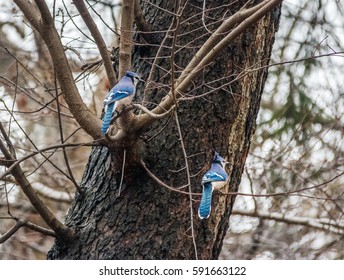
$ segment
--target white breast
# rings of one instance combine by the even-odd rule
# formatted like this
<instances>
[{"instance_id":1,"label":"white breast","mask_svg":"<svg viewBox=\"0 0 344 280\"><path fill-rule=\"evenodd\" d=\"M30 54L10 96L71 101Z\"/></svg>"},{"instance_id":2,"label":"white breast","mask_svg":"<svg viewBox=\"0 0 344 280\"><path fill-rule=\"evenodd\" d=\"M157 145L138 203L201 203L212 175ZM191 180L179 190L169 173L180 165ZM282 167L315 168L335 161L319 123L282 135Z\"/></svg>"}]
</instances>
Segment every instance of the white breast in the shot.
<instances>
[{"instance_id":1,"label":"white breast","mask_svg":"<svg viewBox=\"0 0 344 280\"><path fill-rule=\"evenodd\" d=\"M213 181L212 183L213 189L218 189L216 190L220 189L225 186L226 182L227 181Z\"/></svg>"}]
</instances>

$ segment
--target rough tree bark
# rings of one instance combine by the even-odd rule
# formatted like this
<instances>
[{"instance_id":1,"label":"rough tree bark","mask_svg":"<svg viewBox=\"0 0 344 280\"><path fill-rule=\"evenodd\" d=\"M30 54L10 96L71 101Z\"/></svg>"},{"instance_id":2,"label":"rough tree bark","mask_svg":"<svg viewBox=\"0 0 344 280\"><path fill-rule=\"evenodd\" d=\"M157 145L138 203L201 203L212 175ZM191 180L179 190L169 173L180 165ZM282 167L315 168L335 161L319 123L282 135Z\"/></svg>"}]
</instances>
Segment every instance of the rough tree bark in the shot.
<instances>
[{"instance_id":1,"label":"rough tree bark","mask_svg":"<svg viewBox=\"0 0 344 280\"><path fill-rule=\"evenodd\" d=\"M122 143L122 148L95 147L92 151L81 184L84 191L84 196L77 194L66 218L66 225L74 230L75 238L68 244L58 240L48 254L48 259L196 259L217 259L220 253L235 197L216 192L214 196L211 217L203 221L197 217L200 195L192 195L194 238L192 238L189 195L168 189L160 185L148 175L139 163L141 158L151 172L168 185L177 188L186 185L188 181L183 153L175 115L171 116L155 122L139 139ZM227 167L230 180L223 192L233 192L237 191L246 158L248 153L258 111L262 92L268 69L263 67L268 64L275 33L279 24L280 7L274 10L240 36L211 64L204 68L202 76L189 89L189 94L198 95L219 88L203 98L198 98L181 101L176 109L191 175L191 188L193 193L201 193L200 177L209 167L214 148L230 162ZM163 9L145 3L142 7L146 18L154 30L163 30L151 38L160 42L170 24L174 25L178 34L175 44L175 51L170 48L163 48L154 77L157 86L148 93L148 105L158 103L166 92L165 88L171 85L171 52L173 52L175 75L186 66L209 35L202 22L202 1L190 1L186 4L180 19L165 11L177 12L174 1L158 1L151 1ZM218 1L207 2L206 22L209 29L213 30L220 24L215 21L234 13L248 1ZM150 70L152 61L158 49L155 44L135 47L133 55L133 71L140 72L145 80ZM143 100L143 85L138 88L136 102ZM173 46L173 31L163 44ZM246 70L260 67L258 71L247 72L242 78L234 80ZM125 158L124 176L122 181L122 159ZM177 190L188 192L188 186ZM194 241L197 246L197 257L194 245Z\"/></svg>"}]
</instances>

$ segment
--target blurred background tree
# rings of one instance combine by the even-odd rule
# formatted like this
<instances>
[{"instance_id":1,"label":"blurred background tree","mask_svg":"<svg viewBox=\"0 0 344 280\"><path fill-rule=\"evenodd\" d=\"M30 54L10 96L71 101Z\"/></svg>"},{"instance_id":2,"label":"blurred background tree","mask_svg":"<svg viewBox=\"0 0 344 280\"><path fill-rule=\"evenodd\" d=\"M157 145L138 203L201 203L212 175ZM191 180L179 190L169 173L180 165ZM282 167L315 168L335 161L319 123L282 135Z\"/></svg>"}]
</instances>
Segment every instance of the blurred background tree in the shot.
<instances>
[{"instance_id":1,"label":"blurred background tree","mask_svg":"<svg viewBox=\"0 0 344 280\"><path fill-rule=\"evenodd\" d=\"M285 195L262 197L237 196L234 208L226 241L222 251L222 258L227 259L343 259L344 207L343 167L344 159L344 105L342 69L343 59L343 7L341 1L284 1L281 20L270 64L277 64L270 69L262 100L256 131L242 180L240 191L244 193L261 194L285 193Z\"/></svg>"},{"instance_id":2,"label":"blurred background tree","mask_svg":"<svg viewBox=\"0 0 344 280\"><path fill-rule=\"evenodd\" d=\"M332 0L300 1L284 1L280 26L270 64L277 64L270 68L254 138L239 192L252 195L237 195L230 223L230 228L222 250L221 259L342 259L344 222L342 217L343 207L343 119L344 104L341 67L343 47L342 43L344 22L341 2ZM0 113L0 119L10 128L12 140L19 157L60 142L61 130L68 134L63 140L71 139L75 142L86 143L90 140L64 108L63 100L57 103L52 89L56 82L53 76L49 77L49 57L38 35L23 23L21 14L10 1L1 3L0 22L0 112L12 112L10 121L6 114ZM70 204L75 188L73 182L79 182L89 153L89 147L69 147L63 152L52 149L38 157L33 157L24 162L23 167L39 193L44 196L51 209L62 220ZM87 66L99 60L96 46L87 33L81 38L74 38L72 30L76 27L82 31L80 18L72 6L63 1L54 14L60 22L60 34L67 49L70 61L75 62L74 74L79 75L78 86L85 93L83 97L99 117L102 99L109 86L101 69L89 71ZM45 259L54 239L23 227L0 247L0 259ZM9 215L28 219L40 225L40 220L30 204L16 188L14 183L8 175L0 180L0 234L4 234L13 223ZM95 18L108 46L116 46L112 39L118 25L120 4L113 1L88 1L92 5L103 5L102 14ZM0 175L6 169L0 165ZM62 121L58 117L58 112L62 112ZM71 169L65 169L66 161ZM44 93L37 89L44 88Z\"/></svg>"}]
</instances>

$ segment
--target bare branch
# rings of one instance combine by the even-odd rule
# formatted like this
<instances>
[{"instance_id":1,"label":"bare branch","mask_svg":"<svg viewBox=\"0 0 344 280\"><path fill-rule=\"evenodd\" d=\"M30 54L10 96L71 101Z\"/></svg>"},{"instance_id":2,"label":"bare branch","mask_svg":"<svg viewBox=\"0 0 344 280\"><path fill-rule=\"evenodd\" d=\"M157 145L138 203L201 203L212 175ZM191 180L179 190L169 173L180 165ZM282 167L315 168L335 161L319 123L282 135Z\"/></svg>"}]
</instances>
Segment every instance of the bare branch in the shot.
<instances>
[{"instance_id":1,"label":"bare branch","mask_svg":"<svg viewBox=\"0 0 344 280\"><path fill-rule=\"evenodd\" d=\"M266 194L251 194L236 192L228 192L226 193L221 191L219 192L223 195L240 195L244 196L263 197L284 196L290 195L290 196L294 195L299 196L303 196L298 193L300 193L304 191L315 189L325 186L330 183L334 181L344 175L344 172L342 172L322 183L303 188L296 190L291 191L274 193ZM331 200L328 198L318 198L318 199ZM311 198L317 198L317 197L312 196Z\"/></svg>"},{"instance_id":2,"label":"bare branch","mask_svg":"<svg viewBox=\"0 0 344 280\"><path fill-rule=\"evenodd\" d=\"M201 196L203 194L199 193L193 193L182 191L177 188L174 188L168 185L163 182L155 175L149 169L143 160L140 160L140 163L141 165L150 177L161 186L166 188L172 191L177 192L182 194L191 195ZM185 187L184 185L183 187Z\"/></svg>"},{"instance_id":3,"label":"bare branch","mask_svg":"<svg viewBox=\"0 0 344 280\"><path fill-rule=\"evenodd\" d=\"M62 239L66 241L71 239L73 235L72 231L67 227L59 221L57 219L44 203L37 195L35 191L30 183L25 176L23 171L19 165L18 165L12 170L12 174L16 181L30 201L33 206L37 211L50 228Z\"/></svg>"},{"instance_id":4,"label":"bare branch","mask_svg":"<svg viewBox=\"0 0 344 280\"><path fill-rule=\"evenodd\" d=\"M122 8L121 25L120 49L119 52L119 79L124 75L125 71L128 71L131 67L132 48L133 44L132 40L133 32L134 6L134 0L123 0Z\"/></svg>"},{"instance_id":5,"label":"bare branch","mask_svg":"<svg viewBox=\"0 0 344 280\"><path fill-rule=\"evenodd\" d=\"M132 113L128 111L130 111L136 108L141 110L155 119L161 119L171 114L171 113L175 108L175 106L172 106L169 110L165 112L160 114L156 114L152 113L149 109L140 104L132 104L128 106L127 106L112 119L112 122L117 121L115 120L119 119L119 130L118 130L116 135L112 136L108 134L105 135L106 139L110 142L114 142L119 141L125 138L127 135L131 133L132 129L136 127L137 117Z\"/></svg>"},{"instance_id":6,"label":"bare branch","mask_svg":"<svg viewBox=\"0 0 344 280\"><path fill-rule=\"evenodd\" d=\"M17 165L12 169L11 173L15 179L17 183L21 188L24 193L28 198L33 206L41 216L47 224L61 239L66 240L71 239L73 235L71 230L60 222L47 207L44 203L38 196L30 183L27 179L23 171L20 166L21 165ZM4 155L7 160L15 160L15 159L8 150L5 146L1 140L0 143L0 149Z\"/></svg>"},{"instance_id":7,"label":"bare branch","mask_svg":"<svg viewBox=\"0 0 344 280\"><path fill-rule=\"evenodd\" d=\"M20 220L16 222L15 225L4 234L0 237L0 244L4 243L5 242L12 236L23 226L24 226L25 223L22 221Z\"/></svg>"},{"instance_id":8,"label":"bare branch","mask_svg":"<svg viewBox=\"0 0 344 280\"><path fill-rule=\"evenodd\" d=\"M154 73L158 63L157 63L159 58L161 57L162 49L163 51L166 42L169 37L169 35L173 25L173 23L172 22L169 28L164 37L159 45L158 49L155 56L153 63L152 61L152 66L150 70L149 74L146 80L146 85L144 90L144 94L142 102L145 106L147 100L148 94L148 90L151 86L153 78L153 73Z\"/></svg>"},{"instance_id":9,"label":"bare branch","mask_svg":"<svg viewBox=\"0 0 344 280\"><path fill-rule=\"evenodd\" d=\"M63 127L62 120L60 112L61 112L59 99L58 96L57 86L56 75L54 75L55 88L57 109L58 114L58 118L59 130L61 142L62 144L65 142L63 132ZM67 153L65 147L63 147L62 150L63 150L63 154L66 166L69 176L70 179L79 193L82 195L83 194L83 190L81 189L79 185L76 181L73 173L70 167L70 166Z\"/></svg>"},{"instance_id":10,"label":"bare branch","mask_svg":"<svg viewBox=\"0 0 344 280\"><path fill-rule=\"evenodd\" d=\"M197 77L201 70L214 60L219 54L222 51L232 42L249 27L258 21L272 9L282 2L282 0L271 0L265 5L244 20L236 27L224 38L215 45L211 44L210 46L205 49L209 50L200 56L200 60L195 66L190 69L186 68L181 75L183 78L185 71L187 76L187 77L180 82L179 83L177 89L178 92L184 92L194 79ZM232 24L228 24L230 28ZM216 35L215 41L218 39ZM189 73L186 71L190 71Z\"/></svg>"},{"instance_id":11,"label":"bare branch","mask_svg":"<svg viewBox=\"0 0 344 280\"><path fill-rule=\"evenodd\" d=\"M49 10L44 0L36 0L36 3L41 13L42 20L39 26L37 24L36 19L32 18L32 6L29 11L27 1L21 0L15 0L15 2L31 23L41 35L47 46L53 61L55 71L65 100L68 105L71 112L76 120L85 131L94 138L96 139L101 137L100 129L101 123L99 119L95 117L82 100L74 81L70 66L66 57L63 46L56 29Z\"/></svg>"},{"instance_id":12,"label":"bare branch","mask_svg":"<svg viewBox=\"0 0 344 280\"><path fill-rule=\"evenodd\" d=\"M190 66L187 66L181 75L181 78L176 81L175 90L177 101L192 82L201 72L201 70L214 60L228 45L248 28L259 20L270 11L282 2L282 0L271 0L262 2L264 4L259 4L258 9L254 7L243 13L239 18L240 20L244 19L241 23L234 28L231 32L218 42L219 38L219 34L223 34L226 28L233 26L234 23L237 23L238 19L234 18L227 22L228 26L224 27L220 25L220 32L217 31L213 37L214 42L208 41L206 48L200 50L203 55L201 56L197 53ZM174 105L174 100L171 92L160 102L159 106L152 110L152 112L158 114L162 112L162 110L167 110ZM147 126L154 121L149 115L144 114L139 117L140 118L139 122L140 126L146 127ZM248 16L249 18L243 19Z\"/></svg>"},{"instance_id":13,"label":"bare branch","mask_svg":"<svg viewBox=\"0 0 344 280\"><path fill-rule=\"evenodd\" d=\"M197 245L196 246L194 227L194 217L193 210L192 195L190 170L189 166L187 153L185 147L184 141L180 125L178 115L176 111L174 111L174 115L178 131L179 137L180 142L183 153L187 178L187 184L189 192L190 222L191 232L194 248L195 255L195 259L198 260Z\"/></svg>"},{"instance_id":14,"label":"bare branch","mask_svg":"<svg viewBox=\"0 0 344 280\"><path fill-rule=\"evenodd\" d=\"M303 217L299 217L295 216L285 215L281 213L270 213L262 211L251 212L247 211L239 210L233 210L232 215L239 215L243 216L254 217L262 219L267 219L290 224L299 225L310 227L321 230L337 234L344 234L344 226L327 219L326 220L322 219Z\"/></svg>"},{"instance_id":15,"label":"bare branch","mask_svg":"<svg viewBox=\"0 0 344 280\"><path fill-rule=\"evenodd\" d=\"M94 39L96 43L103 61L107 76L111 86L112 87L115 85L116 81L115 73L112 64L108 50L104 40L88 10L83 0L73 0L74 5L75 5L84 21Z\"/></svg>"},{"instance_id":16,"label":"bare branch","mask_svg":"<svg viewBox=\"0 0 344 280\"><path fill-rule=\"evenodd\" d=\"M125 168L126 158L126 149L124 149L123 152L123 160L122 164L121 177L118 190L118 197L120 196L123 183L124 175Z\"/></svg>"},{"instance_id":17,"label":"bare branch","mask_svg":"<svg viewBox=\"0 0 344 280\"><path fill-rule=\"evenodd\" d=\"M18 165L22 162L38 154L41 154L46 151L53 150L60 148L67 147L74 147L89 146L93 146L92 142L86 143L81 142L79 143L67 143L54 145L43 148L31 153L20 159L16 160L6 160L5 163L12 163L4 173L0 175L0 180L2 179L9 174L10 174L13 168Z\"/></svg>"},{"instance_id":18,"label":"bare branch","mask_svg":"<svg viewBox=\"0 0 344 280\"><path fill-rule=\"evenodd\" d=\"M141 110L152 117L152 118L157 119L161 119L167 116L175 109L175 105L173 105L170 109L165 112L160 114L156 114L151 111L142 105L140 104L132 104L133 107Z\"/></svg>"},{"instance_id":19,"label":"bare branch","mask_svg":"<svg viewBox=\"0 0 344 280\"><path fill-rule=\"evenodd\" d=\"M189 192L189 198L190 220L191 236L192 238L195 256L195 259L198 260L198 255L197 246L195 238L194 221L193 204L191 184L191 179L190 170L189 166L187 153L185 147L183 135L181 129L178 115L176 110L174 110L174 116L178 132L180 144L181 146L184 158L186 174L187 178L187 185ZM170 59L171 67L171 78L172 84L171 89L172 97L174 102L173 106L177 106L176 94L174 86L175 80L175 69L174 67L175 49L177 37L179 31L180 23L180 18L183 13L187 1L185 1L182 6L180 1L179 3L180 5L178 9L175 5L175 10L179 9L178 10L176 16L174 16L173 22L174 32L172 40L172 50Z\"/></svg>"},{"instance_id":20,"label":"bare branch","mask_svg":"<svg viewBox=\"0 0 344 280\"><path fill-rule=\"evenodd\" d=\"M56 235L54 231L50 230L35 224L28 221L24 221L26 220L22 221L26 223L23 225L31 229L32 230L36 231L45 235L52 236L52 237L56 237Z\"/></svg>"},{"instance_id":21,"label":"bare branch","mask_svg":"<svg viewBox=\"0 0 344 280\"><path fill-rule=\"evenodd\" d=\"M294 196L292 195L298 196L302 196L319 199L330 200L332 199L327 198L321 198L312 196L308 196L300 194L300 193L304 191L322 187L344 175L344 172L343 172L324 182L320 184L319 184L293 191L283 192L264 194L256 194L236 192L227 192L219 191L219 194L229 196L241 196L256 197L260 197L264 198L278 196ZM170 186L163 182L151 171L149 169L143 160L140 160L140 163L150 177L160 185L172 191L181 193L182 194L190 195L191 194L195 196L200 196L203 194L201 193L192 193L179 190L179 188L175 188Z\"/></svg>"},{"instance_id":22,"label":"bare branch","mask_svg":"<svg viewBox=\"0 0 344 280\"><path fill-rule=\"evenodd\" d=\"M216 44L220 42L222 36L229 32L234 26L242 21L256 12L266 4L270 1L266 0L249 9L242 9L230 17L221 24L216 31L212 33L212 34L208 39L203 45L184 70L178 79L178 84L185 79L211 50Z\"/></svg>"},{"instance_id":23,"label":"bare branch","mask_svg":"<svg viewBox=\"0 0 344 280\"><path fill-rule=\"evenodd\" d=\"M198 72L206 66L218 56L221 51L232 42L241 34L248 28L254 24L264 16L284 0L272 0L267 2L267 4L261 7L260 4L258 11L255 6L249 10L249 12L244 13L237 19L234 18L236 21L244 18L249 15L249 17L245 19L226 36L220 41L215 45L211 44L206 48L208 51L199 57L202 59L197 64L196 66L190 69L196 68L190 72L187 77L183 82L178 85L178 90L183 93L186 88L191 82L189 79L193 79L197 76ZM216 32L221 34L224 30L224 29L231 28L234 23L230 21L224 26L220 25L224 28ZM215 36L215 42L219 38L217 33ZM250 13L255 12L252 14Z\"/></svg>"},{"instance_id":24,"label":"bare branch","mask_svg":"<svg viewBox=\"0 0 344 280\"><path fill-rule=\"evenodd\" d=\"M16 4L24 14L25 16L33 27L40 33L41 33L41 28L42 28L40 20L40 15L36 8L34 7L30 1L20 0L14 0L14 1Z\"/></svg>"},{"instance_id":25,"label":"bare branch","mask_svg":"<svg viewBox=\"0 0 344 280\"><path fill-rule=\"evenodd\" d=\"M24 94L29 98L35 102L41 105L42 106L38 109L33 111L24 111L26 112L20 111L16 111L12 110L13 113L17 113L28 114L38 112L46 108L55 113L57 112L56 109L53 108L49 106L51 103L55 101L55 98L54 98L46 103L41 102L39 99L34 97L32 93L29 92L15 83L16 82L13 82L7 78L3 76L0 76L0 80L1 79L5 81L1 83L8 87L14 87L19 91ZM73 118L73 116L72 115L61 112L61 115L65 116L69 118Z\"/></svg>"},{"instance_id":26,"label":"bare branch","mask_svg":"<svg viewBox=\"0 0 344 280\"><path fill-rule=\"evenodd\" d=\"M8 148L9 154L4 154L6 158L13 157L15 157L16 156L14 148L12 143L2 124L2 122L0 122L0 131L3 137L7 144ZM12 161L8 161L6 162L10 162Z\"/></svg>"},{"instance_id":27,"label":"bare branch","mask_svg":"<svg viewBox=\"0 0 344 280\"><path fill-rule=\"evenodd\" d=\"M5 242L18 231L21 227L25 226L33 230L49 236L56 237L56 234L52 231L40 226L34 224L25 220L14 218L16 221L15 225L3 235L0 238L0 244L4 243Z\"/></svg>"}]
</instances>

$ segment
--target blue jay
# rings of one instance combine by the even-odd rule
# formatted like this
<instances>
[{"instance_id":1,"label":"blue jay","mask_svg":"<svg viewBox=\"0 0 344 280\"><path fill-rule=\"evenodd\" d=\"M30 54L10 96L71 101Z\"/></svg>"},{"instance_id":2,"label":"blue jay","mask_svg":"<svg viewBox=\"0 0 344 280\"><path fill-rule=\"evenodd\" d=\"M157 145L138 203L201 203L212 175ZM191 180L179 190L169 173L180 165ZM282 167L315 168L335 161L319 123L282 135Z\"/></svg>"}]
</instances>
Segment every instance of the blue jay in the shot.
<instances>
[{"instance_id":1,"label":"blue jay","mask_svg":"<svg viewBox=\"0 0 344 280\"><path fill-rule=\"evenodd\" d=\"M223 187L226 183L228 175L224 169L224 167L227 162L216 152L212 162L210 170L203 175L201 185L202 183L203 191L201 201L198 212L200 219L205 219L210 216L211 208L212 194L214 189L219 189Z\"/></svg>"},{"instance_id":2,"label":"blue jay","mask_svg":"<svg viewBox=\"0 0 344 280\"><path fill-rule=\"evenodd\" d=\"M136 90L136 85L140 78L136 73L128 71L121 79L109 92L105 98L104 102L103 115L103 121L102 125L101 130L102 135L105 135L108 131L114 113L117 112L117 108L121 109L123 105L130 104L135 94Z\"/></svg>"}]
</instances>

